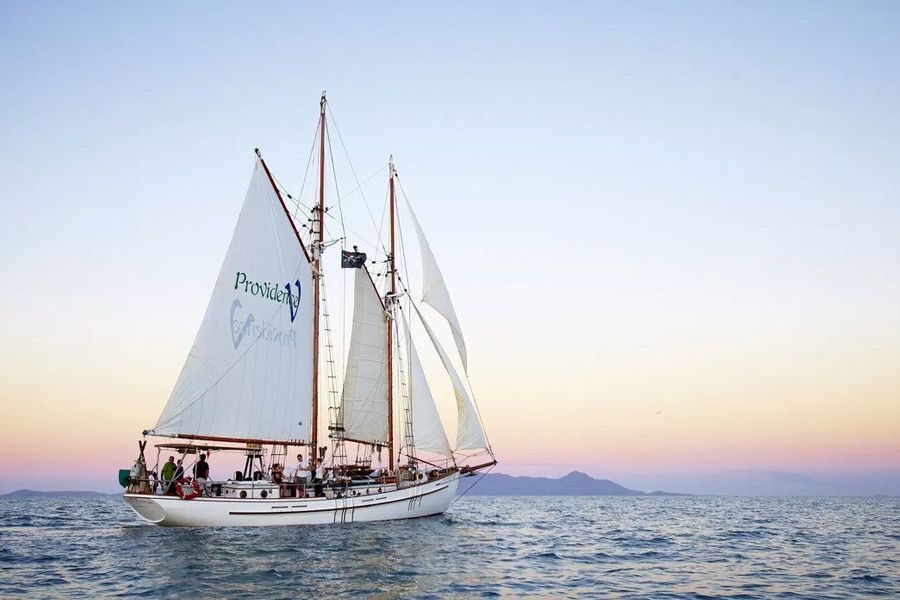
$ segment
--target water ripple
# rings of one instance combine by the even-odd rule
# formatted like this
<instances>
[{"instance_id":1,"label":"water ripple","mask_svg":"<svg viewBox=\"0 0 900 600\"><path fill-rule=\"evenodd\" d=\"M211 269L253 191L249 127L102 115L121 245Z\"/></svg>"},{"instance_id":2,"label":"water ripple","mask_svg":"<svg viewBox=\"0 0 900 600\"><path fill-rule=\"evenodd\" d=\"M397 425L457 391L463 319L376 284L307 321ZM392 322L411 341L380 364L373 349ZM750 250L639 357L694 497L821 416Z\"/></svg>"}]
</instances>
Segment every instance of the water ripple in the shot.
<instances>
[{"instance_id":1,"label":"water ripple","mask_svg":"<svg viewBox=\"0 0 900 600\"><path fill-rule=\"evenodd\" d=\"M840 499L668 497L640 498L502 498L466 497L457 502L445 516L409 521L316 527L191 529L163 529L141 523L119 498L9 500L0 502L0 596L95 598L113 596L271 598L352 596L377 598L514 597L721 598L860 598L900 596L900 500L894 498Z\"/></svg>"}]
</instances>

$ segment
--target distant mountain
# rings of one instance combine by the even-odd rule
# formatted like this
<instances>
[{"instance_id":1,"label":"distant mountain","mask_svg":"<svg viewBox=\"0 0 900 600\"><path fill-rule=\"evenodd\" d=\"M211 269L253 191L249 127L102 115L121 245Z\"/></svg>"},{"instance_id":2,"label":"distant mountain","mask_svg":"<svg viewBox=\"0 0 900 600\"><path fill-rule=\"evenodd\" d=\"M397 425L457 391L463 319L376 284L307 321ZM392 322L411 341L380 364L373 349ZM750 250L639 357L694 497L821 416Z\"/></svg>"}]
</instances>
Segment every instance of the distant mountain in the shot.
<instances>
[{"instance_id":1,"label":"distant mountain","mask_svg":"<svg viewBox=\"0 0 900 600\"><path fill-rule=\"evenodd\" d=\"M696 474L672 475L665 485L671 488L689 490L696 493L739 496L851 496L900 495L900 470L887 470L871 472L845 473L816 473L812 474L769 470L729 470L704 475ZM666 477L653 479L666 481Z\"/></svg>"},{"instance_id":2,"label":"distant mountain","mask_svg":"<svg viewBox=\"0 0 900 600\"><path fill-rule=\"evenodd\" d=\"M637 490L629 489L607 479L595 479L581 471L573 471L560 478L513 476L502 474L488 474L481 477L464 478L460 485L460 493L464 492L477 482L468 495L516 495L545 496L549 495L560 496L624 496L673 495L666 492L656 491L651 494Z\"/></svg>"},{"instance_id":3,"label":"distant mountain","mask_svg":"<svg viewBox=\"0 0 900 600\"><path fill-rule=\"evenodd\" d=\"M38 498L64 498L87 497L106 497L110 495L105 493L90 491L39 491L23 489L11 492L6 494L0 495L0 499L15 499Z\"/></svg>"}]
</instances>

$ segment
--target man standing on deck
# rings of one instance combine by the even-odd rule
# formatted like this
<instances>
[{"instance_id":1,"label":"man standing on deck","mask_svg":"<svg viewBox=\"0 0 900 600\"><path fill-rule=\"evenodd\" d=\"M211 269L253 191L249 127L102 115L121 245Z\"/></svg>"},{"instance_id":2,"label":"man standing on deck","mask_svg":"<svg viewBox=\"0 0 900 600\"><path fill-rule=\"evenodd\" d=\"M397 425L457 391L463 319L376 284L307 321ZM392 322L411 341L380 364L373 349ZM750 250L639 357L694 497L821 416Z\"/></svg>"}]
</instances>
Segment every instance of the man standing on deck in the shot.
<instances>
[{"instance_id":1,"label":"man standing on deck","mask_svg":"<svg viewBox=\"0 0 900 600\"><path fill-rule=\"evenodd\" d=\"M206 454L200 454L197 462L194 467L194 474L197 481L201 488L201 493L204 495L209 495L208 479L209 475L209 466L205 459L206 459Z\"/></svg>"},{"instance_id":2,"label":"man standing on deck","mask_svg":"<svg viewBox=\"0 0 900 600\"><path fill-rule=\"evenodd\" d=\"M161 469L161 475L163 482L163 494L168 495L172 495L171 486L176 470L176 465L174 461L174 456L169 456L168 460Z\"/></svg>"},{"instance_id":3,"label":"man standing on deck","mask_svg":"<svg viewBox=\"0 0 900 600\"><path fill-rule=\"evenodd\" d=\"M293 483L294 483L299 497L305 497L305 487L309 481L309 473L308 469L304 467L302 454L297 454L297 460L298 464L293 473Z\"/></svg>"}]
</instances>

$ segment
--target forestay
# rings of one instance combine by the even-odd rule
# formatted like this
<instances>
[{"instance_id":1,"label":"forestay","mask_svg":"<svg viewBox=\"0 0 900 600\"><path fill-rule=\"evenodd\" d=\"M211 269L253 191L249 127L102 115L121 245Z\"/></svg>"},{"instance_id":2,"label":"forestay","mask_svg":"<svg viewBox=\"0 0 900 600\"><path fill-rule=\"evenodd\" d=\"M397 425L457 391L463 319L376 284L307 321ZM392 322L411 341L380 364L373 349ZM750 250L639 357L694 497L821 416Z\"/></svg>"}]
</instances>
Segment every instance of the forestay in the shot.
<instances>
[{"instance_id":1,"label":"forestay","mask_svg":"<svg viewBox=\"0 0 900 600\"><path fill-rule=\"evenodd\" d=\"M344 435L352 439L385 444L388 438L387 401L387 336L388 320L380 297L365 267L355 270L353 323L341 401Z\"/></svg>"},{"instance_id":2,"label":"forestay","mask_svg":"<svg viewBox=\"0 0 900 600\"><path fill-rule=\"evenodd\" d=\"M423 302L427 303L445 318L449 324L464 368L467 372L467 356L464 338L448 291L441 272L428 242L412 208L411 204L407 200L407 205L411 218L416 230L420 248L423 273Z\"/></svg>"},{"instance_id":3,"label":"forestay","mask_svg":"<svg viewBox=\"0 0 900 600\"><path fill-rule=\"evenodd\" d=\"M456 450L488 449L488 444L476 408L468 393L462 380L436 336L415 303L411 303L415 309L421 321L451 380L455 395L457 405L458 423Z\"/></svg>"},{"instance_id":4,"label":"forestay","mask_svg":"<svg viewBox=\"0 0 900 600\"><path fill-rule=\"evenodd\" d=\"M413 435L416 451L429 451L448 457L453 456L444 429L435 405L420 359L410 335L409 340L410 368L410 391Z\"/></svg>"},{"instance_id":5,"label":"forestay","mask_svg":"<svg viewBox=\"0 0 900 600\"><path fill-rule=\"evenodd\" d=\"M312 271L294 228L261 163L257 160L248 191L224 261L199 331L172 393L152 433L156 435L188 434L202 436L274 440L308 440L310 435L312 387L313 284Z\"/></svg>"}]
</instances>

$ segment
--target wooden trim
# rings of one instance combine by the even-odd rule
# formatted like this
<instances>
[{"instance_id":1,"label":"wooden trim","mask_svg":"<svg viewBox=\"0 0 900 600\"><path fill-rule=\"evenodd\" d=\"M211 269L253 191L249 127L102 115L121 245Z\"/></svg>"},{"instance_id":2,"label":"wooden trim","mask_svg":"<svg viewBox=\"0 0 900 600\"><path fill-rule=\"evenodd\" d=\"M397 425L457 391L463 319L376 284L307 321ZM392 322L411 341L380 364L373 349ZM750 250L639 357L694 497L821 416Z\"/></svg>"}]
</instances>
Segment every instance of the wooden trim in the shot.
<instances>
[{"instance_id":1,"label":"wooden trim","mask_svg":"<svg viewBox=\"0 0 900 600\"><path fill-rule=\"evenodd\" d=\"M249 444L268 445L307 446L310 444L301 440L287 440L267 439L241 438L217 436L185 434L176 434L167 436L156 436L163 437L204 441L243 443ZM245 450L242 448L234 448L237 450Z\"/></svg>"},{"instance_id":2,"label":"wooden trim","mask_svg":"<svg viewBox=\"0 0 900 600\"><path fill-rule=\"evenodd\" d=\"M459 467L460 473L474 472L480 469L496 465L498 461L494 460L493 461L473 466L469 466L465 465Z\"/></svg>"},{"instance_id":3,"label":"wooden trim","mask_svg":"<svg viewBox=\"0 0 900 600\"><path fill-rule=\"evenodd\" d=\"M343 437L342 440L366 445L375 446L379 446L386 447L385 443L378 442L374 442L347 437Z\"/></svg>"}]
</instances>

